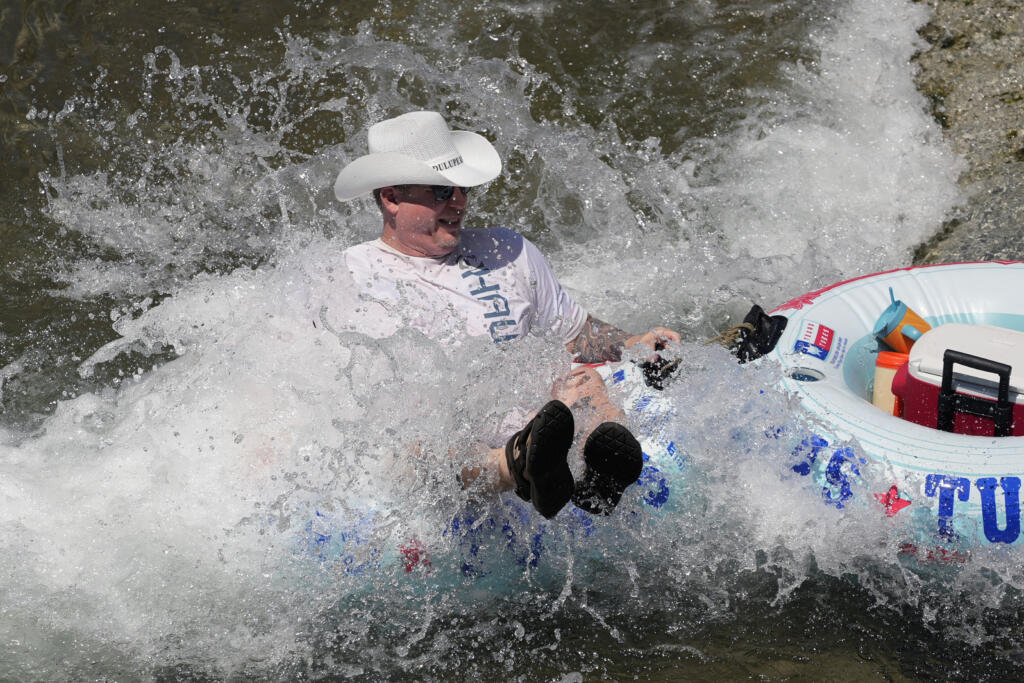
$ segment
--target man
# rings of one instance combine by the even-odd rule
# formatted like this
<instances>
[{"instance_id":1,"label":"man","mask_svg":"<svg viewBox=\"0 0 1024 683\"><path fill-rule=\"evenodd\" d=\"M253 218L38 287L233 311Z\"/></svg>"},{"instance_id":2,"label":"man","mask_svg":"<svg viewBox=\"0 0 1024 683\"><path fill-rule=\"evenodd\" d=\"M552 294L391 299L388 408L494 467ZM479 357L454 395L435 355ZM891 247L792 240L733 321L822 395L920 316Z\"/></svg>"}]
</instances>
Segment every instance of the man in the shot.
<instances>
[{"instance_id":1,"label":"man","mask_svg":"<svg viewBox=\"0 0 1024 683\"><path fill-rule=\"evenodd\" d=\"M340 172L334 187L338 200L347 201L372 192L382 213L383 225L380 239L349 248L344 255L346 264L367 305L376 309L360 330L372 336L384 337L409 324L441 342L456 344L465 336L487 335L496 342L507 342L531 332L558 336L579 363L619 360L623 349L639 345L650 346L679 339L677 332L659 327L641 335L631 335L587 314L563 289L541 252L525 238L505 228L463 230L469 191L497 177L502 167L497 152L485 138L469 131L452 131L438 112L412 112L371 126L368 136L369 154L352 161ZM504 449L492 450L484 467L463 471L464 484L483 473L496 474L499 489L512 489L549 519L570 501L594 514L610 514L625 488L639 477L642 467L641 447L625 427L609 420L592 429L584 446L585 473L575 483L566 459L576 429L570 406L588 401L606 420L618 413L607 400L602 381L592 369L577 369L553 391L557 398L545 405L525 427L509 438Z\"/></svg>"}]
</instances>

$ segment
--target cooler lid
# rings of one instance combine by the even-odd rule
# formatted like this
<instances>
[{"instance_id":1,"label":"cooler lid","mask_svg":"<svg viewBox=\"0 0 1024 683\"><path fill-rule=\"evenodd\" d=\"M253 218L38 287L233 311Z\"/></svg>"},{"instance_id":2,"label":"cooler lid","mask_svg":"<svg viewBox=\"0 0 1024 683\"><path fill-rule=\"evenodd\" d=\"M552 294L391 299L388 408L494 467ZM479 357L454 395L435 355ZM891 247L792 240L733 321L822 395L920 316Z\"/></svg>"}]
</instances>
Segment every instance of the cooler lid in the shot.
<instances>
[{"instance_id":1,"label":"cooler lid","mask_svg":"<svg viewBox=\"0 0 1024 683\"><path fill-rule=\"evenodd\" d=\"M1005 364L1011 366L1010 385L1011 392L1024 393L1024 332L987 325L974 325L958 323L950 323L935 327L923 335L910 349L909 368L913 375L930 375L936 378L933 383L940 384L943 371L943 354L948 349L952 349ZM957 364L954 368L954 378L994 389L998 387L998 375Z\"/></svg>"}]
</instances>

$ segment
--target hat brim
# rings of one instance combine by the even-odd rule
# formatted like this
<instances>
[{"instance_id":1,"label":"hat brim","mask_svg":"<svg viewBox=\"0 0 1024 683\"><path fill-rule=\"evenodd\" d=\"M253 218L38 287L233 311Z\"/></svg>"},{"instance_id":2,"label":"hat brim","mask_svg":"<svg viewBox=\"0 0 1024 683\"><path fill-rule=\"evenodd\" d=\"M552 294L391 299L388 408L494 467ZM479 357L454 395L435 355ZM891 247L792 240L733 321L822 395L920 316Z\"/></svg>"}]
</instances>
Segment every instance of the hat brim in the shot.
<instances>
[{"instance_id":1,"label":"hat brim","mask_svg":"<svg viewBox=\"0 0 1024 683\"><path fill-rule=\"evenodd\" d=\"M345 201L357 198L378 188L406 184L445 185L472 187L492 180L501 173L501 161L497 152L488 140L481 135L468 131L451 131L452 142L463 160L462 164L439 172L422 161L400 153L390 152L369 154L358 158L346 165L339 174L334 185L334 191L338 200Z\"/></svg>"}]
</instances>

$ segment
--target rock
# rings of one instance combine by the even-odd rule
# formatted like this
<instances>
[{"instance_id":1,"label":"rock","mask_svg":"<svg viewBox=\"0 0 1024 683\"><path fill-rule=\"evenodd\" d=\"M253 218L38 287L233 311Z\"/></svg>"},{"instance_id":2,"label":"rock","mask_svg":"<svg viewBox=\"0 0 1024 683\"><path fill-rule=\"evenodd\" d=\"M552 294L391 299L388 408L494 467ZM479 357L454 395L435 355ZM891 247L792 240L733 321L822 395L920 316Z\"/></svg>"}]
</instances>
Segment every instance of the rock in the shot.
<instances>
[{"instance_id":1,"label":"rock","mask_svg":"<svg viewBox=\"0 0 1024 683\"><path fill-rule=\"evenodd\" d=\"M1024 0L924 0L934 11L931 21L918 32L928 46L913 58L919 68L916 81L919 89L931 103L933 112L953 150L964 158L968 167L959 180L967 201L933 238L916 249L914 264L997 259L1024 259L1024 140L1020 132L1024 127Z\"/></svg>"}]
</instances>

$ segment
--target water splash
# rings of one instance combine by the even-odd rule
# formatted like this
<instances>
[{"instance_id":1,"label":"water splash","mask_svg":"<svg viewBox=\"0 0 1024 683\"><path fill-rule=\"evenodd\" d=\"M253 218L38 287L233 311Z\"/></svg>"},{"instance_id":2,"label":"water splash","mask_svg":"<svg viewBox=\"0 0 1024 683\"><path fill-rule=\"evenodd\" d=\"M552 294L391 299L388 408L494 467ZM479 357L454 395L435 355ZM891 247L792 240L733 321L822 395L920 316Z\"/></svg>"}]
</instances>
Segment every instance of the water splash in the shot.
<instances>
[{"instance_id":1,"label":"water splash","mask_svg":"<svg viewBox=\"0 0 1024 683\"><path fill-rule=\"evenodd\" d=\"M105 95L109 74L56 111L35 111L33 125L48 127L63 156L43 179L47 215L73 244L49 269L54 297L91 306L100 314L79 324L108 335L83 355L61 359L79 378L36 401L38 430L0 433L4 606L1 627L9 678L101 675L444 676L454 669L488 676L608 674L600 647L639 651L642 662L694 646L706 664L717 634L782 617L870 611L889 627L905 615L917 635L930 629L978 644L999 640L997 607L1012 607L1022 579L1011 558L989 550L927 572L900 553L901 523L879 515L869 494L887 482L865 467L859 505L826 506L818 488L793 471L802 427L791 399L772 393L772 370L737 366L722 350L686 343L683 379L666 390L679 411L668 425L688 463L666 507L655 508L637 491L612 518L597 521L569 513L544 526L512 499L473 501L453 476L514 408L536 409L566 356L542 338L508 348L473 342L448 350L412 332L382 342L317 327L309 272L322 258L376 234L380 221L369 201L340 206L329 191L337 169L364 151L367 125L410 108L434 108L493 139L506 163L504 175L474 199L477 224L506 224L537 241L582 303L602 317L632 329L667 321L700 338L755 300L769 305L833 280L902 263L953 204L956 169L910 80L909 57L924 10L907 2L830 6L691 3L610 9L623 31L601 32L608 16L564 22L557 8L487 2L446 7L458 20L427 36L416 28L437 14L430 2L328 28L282 24L268 43L238 50L238 62L189 59L181 49L157 45L138 61L135 99ZM5 392L29 372L25 355L0 369Z\"/></svg>"}]
</instances>

